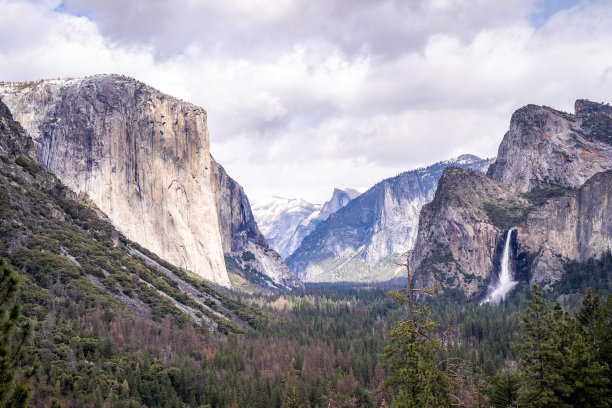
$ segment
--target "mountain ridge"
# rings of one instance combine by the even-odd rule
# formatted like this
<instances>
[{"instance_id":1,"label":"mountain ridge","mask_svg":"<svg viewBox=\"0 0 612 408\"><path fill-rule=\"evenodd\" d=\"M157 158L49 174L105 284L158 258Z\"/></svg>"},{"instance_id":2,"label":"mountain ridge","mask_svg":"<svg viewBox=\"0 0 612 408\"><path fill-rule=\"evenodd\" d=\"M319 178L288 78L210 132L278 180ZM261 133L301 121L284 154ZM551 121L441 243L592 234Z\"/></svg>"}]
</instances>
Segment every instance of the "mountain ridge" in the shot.
<instances>
[{"instance_id":1,"label":"mountain ridge","mask_svg":"<svg viewBox=\"0 0 612 408\"><path fill-rule=\"evenodd\" d=\"M403 172L398 175L379 182L321 223L304 240L296 252L287 259L287 263L301 279L317 281L355 280L360 281L391 279L402 271L395 264L399 255L411 247L416 237L416 230L420 208L433 197L435 187L443 169L454 163L461 166L482 168L489 162L472 155L463 155L454 159L436 163L428 167Z\"/></svg>"},{"instance_id":2,"label":"mountain ridge","mask_svg":"<svg viewBox=\"0 0 612 408\"><path fill-rule=\"evenodd\" d=\"M263 225L262 229L266 237L285 259L289 257L300 245L304 237L314 230L317 224L326 219L360 194L357 190L350 188L341 189L335 188L330 199L321 205L309 203L301 198L291 199L279 197L274 197L264 202L259 203L254 206L254 212L259 224Z\"/></svg>"}]
</instances>

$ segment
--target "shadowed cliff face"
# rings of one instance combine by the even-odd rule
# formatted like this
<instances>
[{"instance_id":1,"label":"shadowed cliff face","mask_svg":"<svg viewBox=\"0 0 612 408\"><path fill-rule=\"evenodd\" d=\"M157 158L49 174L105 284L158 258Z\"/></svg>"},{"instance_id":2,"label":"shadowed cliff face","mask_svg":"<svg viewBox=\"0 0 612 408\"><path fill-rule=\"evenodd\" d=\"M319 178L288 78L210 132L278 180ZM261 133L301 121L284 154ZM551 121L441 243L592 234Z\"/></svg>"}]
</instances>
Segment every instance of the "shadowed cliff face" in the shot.
<instances>
[{"instance_id":1,"label":"shadowed cliff face","mask_svg":"<svg viewBox=\"0 0 612 408\"><path fill-rule=\"evenodd\" d=\"M612 169L595 175L577 190L573 191L562 197L552 199L543 206L531 212L526 220L518 226L519 253L536 254L531 266L531 281L544 286L559 280L563 271L562 262L566 259L585 263L592 257L597 256L612 247Z\"/></svg>"},{"instance_id":2,"label":"shadowed cliff face","mask_svg":"<svg viewBox=\"0 0 612 408\"><path fill-rule=\"evenodd\" d=\"M3 99L34 141L40 163L55 174L74 191L87 194L126 236L167 260L221 285L230 286L224 260L216 206L211 185L211 161L205 111L201 108L170 97L134 80L117 76L96 76L80 80L39 82L31 86L7 85L0 91Z\"/></svg>"},{"instance_id":3,"label":"shadowed cliff face","mask_svg":"<svg viewBox=\"0 0 612 408\"><path fill-rule=\"evenodd\" d=\"M228 176L222 166L212 159L212 180L213 192L218 210L220 228L223 251L226 257L231 257L244 270L251 270L256 271L268 277L266 284L273 287L286 288L300 287L301 283L285 264L280 255L270 248L265 238L261 233L253 216L248 199L241 186Z\"/></svg>"}]
</instances>

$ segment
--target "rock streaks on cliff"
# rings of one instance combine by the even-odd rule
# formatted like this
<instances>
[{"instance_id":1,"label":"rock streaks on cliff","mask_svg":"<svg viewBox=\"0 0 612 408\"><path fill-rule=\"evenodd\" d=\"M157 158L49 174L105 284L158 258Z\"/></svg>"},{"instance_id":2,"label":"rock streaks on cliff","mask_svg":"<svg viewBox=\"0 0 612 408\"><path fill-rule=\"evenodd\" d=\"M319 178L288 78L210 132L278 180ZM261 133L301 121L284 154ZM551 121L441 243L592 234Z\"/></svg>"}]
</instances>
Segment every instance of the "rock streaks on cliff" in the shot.
<instances>
[{"instance_id":1,"label":"rock streaks on cliff","mask_svg":"<svg viewBox=\"0 0 612 408\"><path fill-rule=\"evenodd\" d=\"M285 264L280 255L269 247L268 243L260 231L252 213L249 201L242 187L227 175L224 169L213 158L212 163L212 186L218 212L223 251L226 257L231 257L244 269L250 269L258 272L269 278L267 284L274 287L283 288L293 288L301 286L301 283Z\"/></svg>"},{"instance_id":2,"label":"rock streaks on cliff","mask_svg":"<svg viewBox=\"0 0 612 408\"><path fill-rule=\"evenodd\" d=\"M496 160L490 167L487 173L491 178L502 182L522 192L530 191L537 186L539 181L570 188L578 188L596 173L609 169L612 161L612 146L592 136L597 117L606 123L605 109L593 110L593 103L578 100L576 114L572 115L546 107L529 105L516 111L512 117L509 130L504 137L500 146Z\"/></svg>"},{"instance_id":3,"label":"rock streaks on cliff","mask_svg":"<svg viewBox=\"0 0 612 408\"><path fill-rule=\"evenodd\" d=\"M79 193L86 193L123 234L168 261L223 286L231 286L226 267L223 250L246 244L240 234L245 231L248 243L258 248L266 248L265 240L258 232L242 189L226 175L221 185L214 185L222 179L212 173L215 166L210 154L206 110L169 96L133 79L115 75L98 75L82 79L41 81L27 84L5 84L0 87L0 96L33 139L40 163L60 178L68 187ZM281 269L273 253L269 253L270 263ZM232 192L225 191L230 185Z\"/></svg>"},{"instance_id":4,"label":"rock streaks on cliff","mask_svg":"<svg viewBox=\"0 0 612 408\"><path fill-rule=\"evenodd\" d=\"M536 255L531 265L531 281L543 285L557 281L563 272L562 261L569 260L585 263L592 257L597 257L603 252L612 248L612 170L596 174L577 190L571 191L564 196L552 199L543 206L531 212L525 221L518 226L519 252Z\"/></svg>"},{"instance_id":5,"label":"rock streaks on cliff","mask_svg":"<svg viewBox=\"0 0 612 408\"><path fill-rule=\"evenodd\" d=\"M419 222L419 232L413 253L412 262L415 272L415 286L420 287L427 287L439 284L444 287L459 287L470 297L483 289L494 267L494 259L504 238L504 230L491 219L491 206L511 206L515 208L529 207L527 201L505 185L489 178L483 173L449 166L444 172L441 178L433 201L423 207Z\"/></svg>"}]
</instances>

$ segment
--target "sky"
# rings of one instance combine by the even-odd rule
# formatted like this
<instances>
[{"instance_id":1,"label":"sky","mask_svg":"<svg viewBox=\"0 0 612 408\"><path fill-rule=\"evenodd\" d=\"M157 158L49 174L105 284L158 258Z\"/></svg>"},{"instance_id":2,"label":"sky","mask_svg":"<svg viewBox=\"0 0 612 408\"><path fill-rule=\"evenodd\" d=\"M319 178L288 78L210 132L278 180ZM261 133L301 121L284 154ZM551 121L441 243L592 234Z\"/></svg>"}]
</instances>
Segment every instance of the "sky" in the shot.
<instances>
[{"instance_id":1,"label":"sky","mask_svg":"<svg viewBox=\"0 0 612 408\"><path fill-rule=\"evenodd\" d=\"M527 104L546 105L572 113L576 98L612 103L612 1L594 0L230 0L219 1L117 0L66 0L14 1L0 0L0 80L12 81L85 76L100 73L116 73L131 76L169 94L206 108L213 155L245 190L252 204L273 196L304 199L318 204L330 198L334 187L352 187L363 191L386 177L466 153L494 157L514 111Z\"/></svg>"}]
</instances>

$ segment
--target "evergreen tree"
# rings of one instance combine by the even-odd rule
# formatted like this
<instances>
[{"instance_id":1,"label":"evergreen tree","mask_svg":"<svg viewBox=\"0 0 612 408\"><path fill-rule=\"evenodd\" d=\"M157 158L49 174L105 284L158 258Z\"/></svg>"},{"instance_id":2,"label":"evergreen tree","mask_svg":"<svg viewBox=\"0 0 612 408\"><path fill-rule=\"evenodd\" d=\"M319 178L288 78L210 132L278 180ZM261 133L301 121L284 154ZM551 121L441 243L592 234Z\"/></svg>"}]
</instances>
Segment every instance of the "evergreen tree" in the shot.
<instances>
[{"instance_id":1,"label":"evergreen tree","mask_svg":"<svg viewBox=\"0 0 612 408\"><path fill-rule=\"evenodd\" d=\"M18 279L15 273L4 260L0 258L0 407L18 408L26 406L31 392L26 382L34 373L33 367L23 371L23 380L15 382L15 375L22 357L23 350L30 340L32 332L31 323L22 317L20 306L15 300L18 289Z\"/></svg>"},{"instance_id":2,"label":"evergreen tree","mask_svg":"<svg viewBox=\"0 0 612 408\"><path fill-rule=\"evenodd\" d=\"M569 316L557 302L552 310L547 305L542 296L542 292L535 285L531 293L532 299L525 302L528 307L521 316L523 333L522 343L518 345L521 382L518 401L520 405L540 408L551 407L610 407L609 393L610 381L606 374L607 366L599 360L596 348L597 341L593 333L596 327L595 316L599 316L599 301L593 293L587 294L583 303L583 308L578 314L578 319Z\"/></svg>"},{"instance_id":3,"label":"evergreen tree","mask_svg":"<svg viewBox=\"0 0 612 408\"><path fill-rule=\"evenodd\" d=\"M391 407L403 408L430 407L449 407L451 403L450 397L452 390L452 384L447 375L436 367L436 354L441 348L441 343L432 336L437 326L434 322L428 320L428 309L424 307L415 310L413 303L413 293L415 289L411 288L409 260L409 255L405 265L408 272L408 285L406 289L407 295L399 292L389 292L394 300L401 305L409 304L409 320L398 322L389 333L389 345L384 348L383 358L390 370L390 375L384 379L378 390L391 390L393 397Z\"/></svg>"},{"instance_id":4,"label":"evergreen tree","mask_svg":"<svg viewBox=\"0 0 612 408\"><path fill-rule=\"evenodd\" d=\"M584 407L612 407L612 383L610 366L611 362L605 355L606 342L612 338L612 321L605 306L601 306L599 297L593 289L589 289L582 302L583 306L576 315L576 319L579 324L578 330L581 335L581 341L574 344L572 351L573 360L576 365L575 375L577 376L572 396L572 400ZM611 303L612 295L609 295L607 303Z\"/></svg>"},{"instance_id":5,"label":"evergreen tree","mask_svg":"<svg viewBox=\"0 0 612 408\"><path fill-rule=\"evenodd\" d=\"M488 393L490 405L495 408L500 408L517 407L518 392L520 385L520 377L516 369L508 368L501 369L495 376L491 377Z\"/></svg>"}]
</instances>

